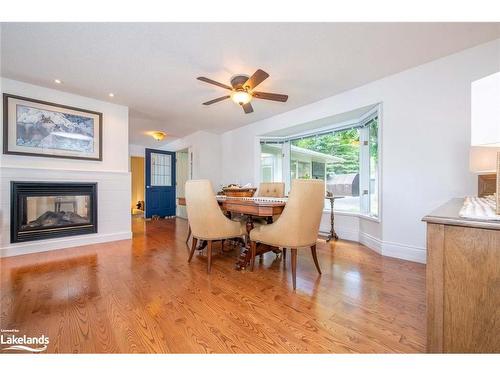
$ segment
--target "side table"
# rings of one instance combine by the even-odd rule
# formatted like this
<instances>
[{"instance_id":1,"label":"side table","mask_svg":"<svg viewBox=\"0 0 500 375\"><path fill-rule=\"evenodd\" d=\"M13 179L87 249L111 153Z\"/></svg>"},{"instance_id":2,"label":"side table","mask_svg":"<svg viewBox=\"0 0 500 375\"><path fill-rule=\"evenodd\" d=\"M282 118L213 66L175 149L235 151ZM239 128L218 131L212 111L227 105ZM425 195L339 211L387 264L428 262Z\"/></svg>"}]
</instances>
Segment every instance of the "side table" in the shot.
<instances>
[{"instance_id":1,"label":"side table","mask_svg":"<svg viewBox=\"0 0 500 375\"><path fill-rule=\"evenodd\" d=\"M330 218L330 222L331 226L329 235L326 241L327 242L331 241L332 239L336 241L339 238L334 228L334 203L336 199L340 199L345 197L343 196L328 196L324 197L330 201L331 211Z\"/></svg>"}]
</instances>

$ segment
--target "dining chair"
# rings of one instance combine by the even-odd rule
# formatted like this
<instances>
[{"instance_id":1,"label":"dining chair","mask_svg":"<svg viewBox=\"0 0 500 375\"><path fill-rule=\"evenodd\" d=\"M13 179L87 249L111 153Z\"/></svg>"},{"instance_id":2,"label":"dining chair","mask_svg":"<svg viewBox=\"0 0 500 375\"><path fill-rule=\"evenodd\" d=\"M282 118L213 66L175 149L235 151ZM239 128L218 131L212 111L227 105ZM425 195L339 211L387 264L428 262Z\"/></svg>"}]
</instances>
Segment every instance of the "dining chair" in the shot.
<instances>
[{"instance_id":1,"label":"dining chair","mask_svg":"<svg viewBox=\"0 0 500 375\"><path fill-rule=\"evenodd\" d=\"M256 194L257 197L263 197L282 198L284 197L285 187L285 183L281 182L264 182L260 184ZM264 218L262 217L253 219L256 224L264 224L271 223L277 220L281 216L278 214L268 218Z\"/></svg>"},{"instance_id":2,"label":"dining chair","mask_svg":"<svg viewBox=\"0 0 500 375\"><path fill-rule=\"evenodd\" d=\"M264 183L260 183L256 196L261 197L271 197L280 198L284 197L285 187L285 183L281 182L262 182Z\"/></svg>"},{"instance_id":3,"label":"dining chair","mask_svg":"<svg viewBox=\"0 0 500 375\"><path fill-rule=\"evenodd\" d=\"M192 236L193 238L190 252L188 262L191 262L196 246L198 240L203 240L207 241L207 256L208 260L207 271L209 274L211 270L212 254L212 243L219 240L223 241L226 239L241 237L244 233L243 225L239 222L233 221L224 216L218 204L211 184L209 180L188 180L185 185L185 193L187 214Z\"/></svg>"},{"instance_id":4,"label":"dining chair","mask_svg":"<svg viewBox=\"0 0 500 375\"><path fill-rule=\"evenodd\" d=\"M271 224L259 226L254 229L250 232L251 266L253 272L255 262L256 248L258 244L266 244L272 246L284 248L284 256L287 248L291 249L291 258L293 289L296 289L297 248L310 247L313 260L319 274L321 274L321 270L318 262L316 250L316 244L324 203L325 186L323 180L308 180L298 179L292 181L292 186L288 200L279 220Z\"/></svg>"}]
</instances>

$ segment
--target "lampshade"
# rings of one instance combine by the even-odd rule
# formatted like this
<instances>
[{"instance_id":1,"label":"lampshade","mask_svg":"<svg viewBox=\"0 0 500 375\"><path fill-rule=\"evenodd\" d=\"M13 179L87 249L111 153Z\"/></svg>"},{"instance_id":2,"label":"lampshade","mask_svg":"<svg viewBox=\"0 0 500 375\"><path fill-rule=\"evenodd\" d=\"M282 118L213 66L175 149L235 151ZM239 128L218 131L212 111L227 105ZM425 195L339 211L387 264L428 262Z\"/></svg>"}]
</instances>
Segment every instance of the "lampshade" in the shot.
<instances>
[{"instance_id":1,"label":"lampshade","mask_svg":"<svg viewBox=\"0 0 500 375\"><path fill-rule=\"evenodd\" d=\"M476 81L472 82L471 89L471 146L500 147L500 72L490 75Z\"/></svg>"},{"instance_id":2,"label":"lampshade","mask_svg":"<svg viewBox=\"0 0 500 375\"><path fill-rule=\"evenodd\" d=\"M491 173L495 173L496 171L497 152L500 152L500 147L484 147L476 146L470 148L470 168L471 172L480 174Z\"/></svg>"}]
</instances>

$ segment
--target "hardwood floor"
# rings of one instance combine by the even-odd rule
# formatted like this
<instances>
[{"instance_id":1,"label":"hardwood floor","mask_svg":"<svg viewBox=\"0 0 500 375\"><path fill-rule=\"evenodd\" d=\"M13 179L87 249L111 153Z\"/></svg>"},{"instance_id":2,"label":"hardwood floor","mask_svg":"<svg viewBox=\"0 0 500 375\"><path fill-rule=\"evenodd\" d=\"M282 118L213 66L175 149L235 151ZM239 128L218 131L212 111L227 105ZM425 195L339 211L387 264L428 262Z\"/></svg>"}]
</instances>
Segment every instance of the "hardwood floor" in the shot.
<instances>
[{"instance_id":1,"label":"hardwood floor","mask_svg":"<svg viewBox=\"0 0 500 375\"><path fill-rule=\"evenodd\" d=\"M329 244L319 239L317 249L323 275L318 275L309 248L298 251L297 290L292 291L289 255L285 264L272 253L266 255L262 261L257 258L254 272L233 270L237 252L213 256L211 275L206 274L206 259L196 252L191 263L187 264L188 246L184 243L188 225L182 218L147 222L134 218L134 238L130 241L121 241L1 259L1 329L19 329L18 335L38 336L44 334L50 338L47 353L102 353L107 352L140 353L264 353L425 352L425 265L383 257L359 244L340 240ZM218 242L214 248L214 255L221 248Z\"/></svg>"}]
</instances>

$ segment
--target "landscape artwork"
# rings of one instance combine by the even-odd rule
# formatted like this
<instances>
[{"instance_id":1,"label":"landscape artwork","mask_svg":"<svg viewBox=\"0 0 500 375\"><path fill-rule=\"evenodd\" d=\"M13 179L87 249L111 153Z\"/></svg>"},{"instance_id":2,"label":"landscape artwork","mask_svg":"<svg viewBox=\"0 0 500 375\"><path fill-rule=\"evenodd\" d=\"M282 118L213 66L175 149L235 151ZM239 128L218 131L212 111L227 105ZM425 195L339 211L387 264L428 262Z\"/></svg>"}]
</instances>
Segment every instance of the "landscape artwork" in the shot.
<instances>
[{"instance_id":1,"label":"landscape artwork","mask_svg":"<svg viewBox=\"0 0 500 375\"><path fill-rule=\"evenodd\" d=\"M101 136L102 132L102 114L100 113L17 96L4 94L4 149L4 153L51 157L98 160L102 160Z\"/></svg>"},{"instance_id":2,"label":"landscape artwork","mask_svg":"<svg viewBox=\"0 0 500 375\"><path fill-rule=\"evenodd\" d=\"M94 120L93 118L45 110L22 105L16 105L16 145L21 146L75 151L87 153L92 153L94 148Z\"/></svg>"}]
</instances>

